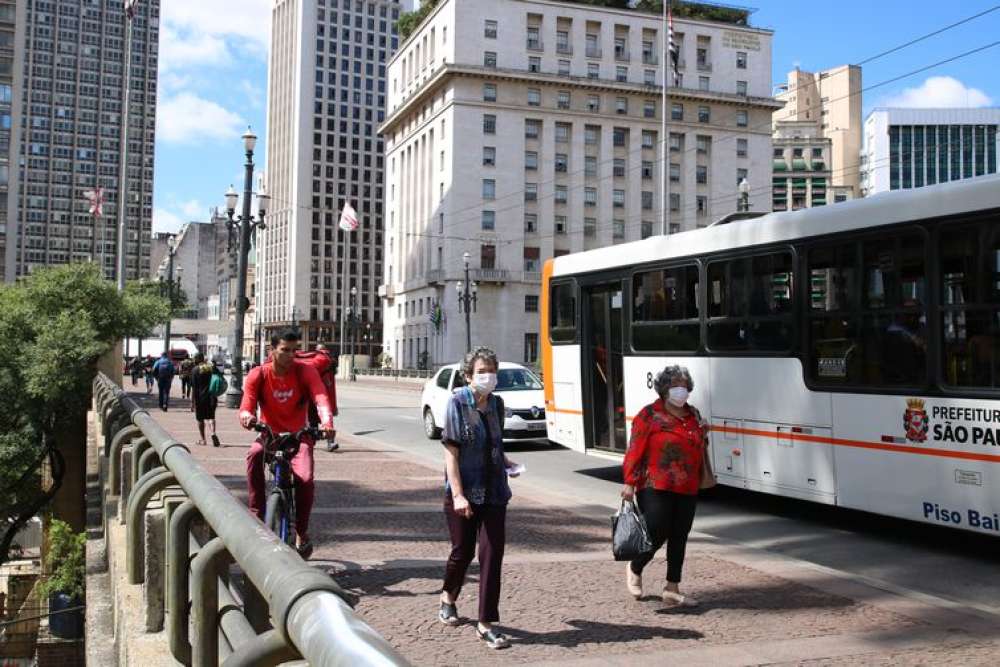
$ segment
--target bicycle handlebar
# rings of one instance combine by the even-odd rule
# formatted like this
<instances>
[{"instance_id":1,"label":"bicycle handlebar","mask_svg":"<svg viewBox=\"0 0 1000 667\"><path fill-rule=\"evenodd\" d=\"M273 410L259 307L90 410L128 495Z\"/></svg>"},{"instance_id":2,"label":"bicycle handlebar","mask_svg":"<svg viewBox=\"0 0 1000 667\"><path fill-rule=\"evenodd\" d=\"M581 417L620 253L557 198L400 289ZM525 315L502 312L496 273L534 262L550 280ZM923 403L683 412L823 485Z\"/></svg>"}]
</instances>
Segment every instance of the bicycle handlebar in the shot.
<instances>
[{"instance_id":1,"label":"bicycle handlebar","mask_svg":"<svg viewBox=\"0 0 1000 667\"><path fill-rule=\"evenodd\" d=\"M255 431L266 434L272 439L283 436L290 436L297 441L301 440L303 436L309 435L316 439L320 438L322 432L318 428L311 426L307 426L295 433L276 433L266 424L256 420L251 427Z\"/></svg>"}]
</instances>

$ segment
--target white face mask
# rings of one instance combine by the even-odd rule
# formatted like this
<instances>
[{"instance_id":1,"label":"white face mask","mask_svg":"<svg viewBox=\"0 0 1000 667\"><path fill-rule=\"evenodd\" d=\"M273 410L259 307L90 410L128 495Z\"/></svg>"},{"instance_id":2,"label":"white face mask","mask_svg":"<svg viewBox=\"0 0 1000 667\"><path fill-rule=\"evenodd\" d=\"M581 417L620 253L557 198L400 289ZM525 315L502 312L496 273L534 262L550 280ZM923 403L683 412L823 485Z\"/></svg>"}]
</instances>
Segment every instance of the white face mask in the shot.
<instances>
[{"instance_id":1,"label":"white face mask","mask_svg":"<svg viewBox=\"0 0 1000 667\"><path fill-rule=\"evenodd\" d=\"M670 387L668 394L669 394L668 401L677 407L683 407L687 401L689 394L687 387Z\"/></svg>"},{"instance_id":2,"label":"white face mask","mask_svg":"<svg viewBox=\"0 0 1000 667\"><path fill-rule=\"evenodd\" d=\"M472 389L481 395L487 395L493 392L497 383L497 375L494 373L478 373L473 376L472 382L470 384Z\"/></svg>"}]
</instances>

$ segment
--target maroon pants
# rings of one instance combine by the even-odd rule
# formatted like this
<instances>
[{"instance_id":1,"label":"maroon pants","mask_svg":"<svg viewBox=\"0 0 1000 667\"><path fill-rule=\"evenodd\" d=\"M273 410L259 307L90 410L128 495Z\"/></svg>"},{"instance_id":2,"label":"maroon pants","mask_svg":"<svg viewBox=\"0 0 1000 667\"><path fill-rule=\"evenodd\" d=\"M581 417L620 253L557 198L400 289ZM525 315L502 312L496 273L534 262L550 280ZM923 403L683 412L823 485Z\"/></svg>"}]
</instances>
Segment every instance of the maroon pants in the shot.
<instances>
[{"instance_id":1,"label":"maroon pants","mask_svg":"<svg viewBox=\"0 0 1000 667\"><path fill-rule=\"evenodd\" d=\"M310 516L315 494L314 472L313 443L303 440L296 455L291 462L291 467L295 480L296 530L299 536L307 536ZM263 522L265 516L266 497L265 488L264 451L263 445L258 441L254 441L246 457L246 468L250 507Z\"/></svg>"},{"instance_id":2,"label":"maroon pants","mask_svg":"<svg viewBox=\"0 0 1000 667\"><path fill-rule=\"evenodd\" d=\"M473 515L470 519L462 517L455 513L450 492L445 498L444 511L449 531L452 547L446 566L443 589L456 600L459 596L468 567L474 556L478 539L478 559L480 567L479 598L479 622L491 623L500 621L498 607L500 595L502 563L505 545L505 525L506 505L472 505Z\"/></svg>"}]
</instances>

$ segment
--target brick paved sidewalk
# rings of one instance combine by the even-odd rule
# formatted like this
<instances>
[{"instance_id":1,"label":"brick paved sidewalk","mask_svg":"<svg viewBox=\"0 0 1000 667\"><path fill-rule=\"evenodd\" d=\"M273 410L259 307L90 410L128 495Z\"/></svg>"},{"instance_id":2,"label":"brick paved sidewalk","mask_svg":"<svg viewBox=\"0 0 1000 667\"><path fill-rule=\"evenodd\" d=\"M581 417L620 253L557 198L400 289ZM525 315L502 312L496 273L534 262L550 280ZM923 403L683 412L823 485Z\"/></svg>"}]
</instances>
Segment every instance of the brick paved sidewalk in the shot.
<instances>
[{"instance_id":1,"label":"brick paved sidewalk","mask_svg":"<svg viewBox=\"0 0 1000 667\"><path fill-rule=\"evenodd\" d=\"M1000 620L852 582L817 568L693 534L685 567L684 589L702 603L693 610L666 607L658 598L666 570L661 555L646 571L646 597L636 602L624 592L624 565L610 560L608 507L573 507L547 494L538 481L513 480L501 606L502 628L514 640L511 650L490 653L473 634L478 571L474 563L457 607L467 623L452 629L436 621L437 597L449 547L441 505L443 490L441 468L428 467L405 451L406 443L385 444L344 434L339 452L316 451L317 492L311 532L316 546L312 564L330 573L342 586L362 594L356 610L417 665L520 664L778 664L854 665L869 664L995 664L1000 642ZM234 411L218 408L221 449L191 446L192 452L239 497L245 501L244 456L252 436L238 427ZM161 414L153 396L138 395L170 433L186 443L198 439L195 423L177 383L171 411Z\"/></svg>"}]
</instances>

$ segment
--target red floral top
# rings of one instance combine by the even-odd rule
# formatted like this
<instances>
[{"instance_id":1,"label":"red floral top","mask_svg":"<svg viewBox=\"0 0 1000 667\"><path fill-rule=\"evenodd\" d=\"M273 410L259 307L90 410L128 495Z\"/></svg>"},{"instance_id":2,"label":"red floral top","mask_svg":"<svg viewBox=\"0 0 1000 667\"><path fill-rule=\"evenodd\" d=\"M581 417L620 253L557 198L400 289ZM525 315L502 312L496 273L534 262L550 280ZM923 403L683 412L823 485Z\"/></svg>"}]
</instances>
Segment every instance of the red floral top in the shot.
<instances>
[{"instance_id":1,"label":"red floral top","mask_svg":"<svg viewBox=\"0 0 1000 667\"><path fill-rule=\"evenodd\" d=\"M691 408L688 417L678 418L669 413L661 399L646 406L633 420L631 436L623 467L625 483L640 488L649 487L659 490L691 495L698 493L706 444L707 428L701 421L697 410Z\"/></svg>"}]
</instances>

